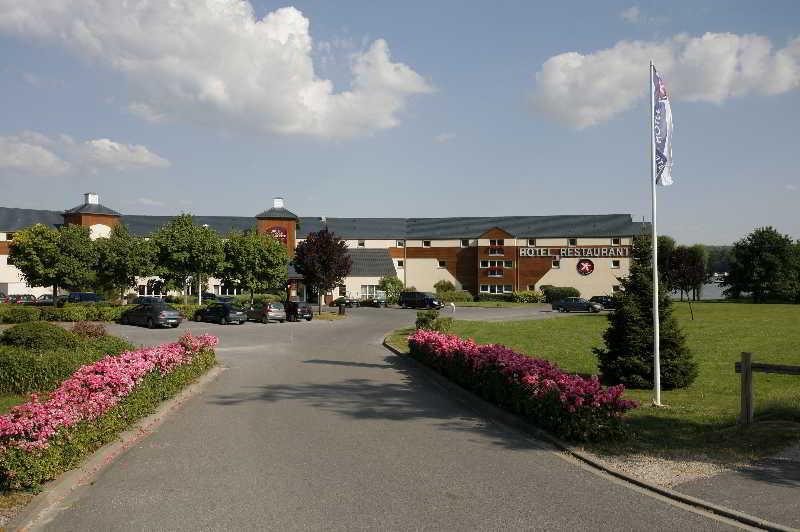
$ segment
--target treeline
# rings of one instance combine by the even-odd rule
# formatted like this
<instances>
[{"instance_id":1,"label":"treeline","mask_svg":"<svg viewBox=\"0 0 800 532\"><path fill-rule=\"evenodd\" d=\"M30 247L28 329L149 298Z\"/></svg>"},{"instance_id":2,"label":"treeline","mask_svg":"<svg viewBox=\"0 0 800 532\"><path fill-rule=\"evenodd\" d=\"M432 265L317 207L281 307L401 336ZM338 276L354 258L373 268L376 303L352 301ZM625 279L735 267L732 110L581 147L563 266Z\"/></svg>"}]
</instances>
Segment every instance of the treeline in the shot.
<instances>
[{"instance_id":1,"label":"treeline","mask_svg":"<svg viewBox=\"0 0 800 532\"><path fill-rule=\"evenodd\" d=\"M185 294L190 286L195 286L199 297L209 277L218 277L231 286L250 293L285 289L289 256L284 246L271 236L258 234L254 231L234 232L223 237L213 229L196 224L192 215L184 214L175 218L147 238L132 236L123 224L113 227L109 237L91 240L89 228L70 224L55 228L39 224L17 232L10 246L8 263L18 268L28 285L39 287L52 286L55 302L59 288L78 292L87 289L118 295L122 299L127 290L135 286L139 277L152 277L150 289L156 292L177 291Z\"/></svg>"},{"instance_id":2,"label":"treeline","mask_svg":"<svg viewBox=\"0 0 800 532\"><path fill-rule=\"evenodd\" d=\"M709 246L698 244L690 246L678 245L670 236L660 236L658 240L659 279L667 291L680 291L680 298L699 299L702 294L702 285L713 282L723 286L726 297L735 298L750 297L755 302L800 302L800 241L793 241L789 235L782 234L771 226L756 229L730 246Z\"/></svg>"}]
</instances>

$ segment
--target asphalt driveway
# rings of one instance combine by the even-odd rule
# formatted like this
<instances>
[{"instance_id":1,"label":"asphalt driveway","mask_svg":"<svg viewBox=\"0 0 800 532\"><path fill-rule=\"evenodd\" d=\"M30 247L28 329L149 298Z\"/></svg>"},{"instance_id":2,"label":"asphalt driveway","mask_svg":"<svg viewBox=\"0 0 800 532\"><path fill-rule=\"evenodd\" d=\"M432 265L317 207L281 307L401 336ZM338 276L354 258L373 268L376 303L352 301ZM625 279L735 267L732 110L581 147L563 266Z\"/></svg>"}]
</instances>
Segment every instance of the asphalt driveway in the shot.
<instances>
[{"instance_id":1,"label":"asphalt driveway","mask_svg":"<svg viewBox=\"0 0 800 532\"><path fill-rule=\"evenodd\" d=\"M193 398L154 432L100 473L94 484L79 489L48 528L54 530L281 530L428 529L471 530L529 529L546 530L717 530L728 526L687 511L594 474L557 456L548 446L508 428L485 421L467 406L452 399L409 361L388 353L380 344L386 332L412 322L415 313L391 309L355 309L344 321L226 326L189 323L177 331L111 326L112 331L140 344L173 340L183 329L220 335L219 360L228 369L200 395ZM515 309L476 309L485 312L510 311Z\"/></svg>"}]
</instances>

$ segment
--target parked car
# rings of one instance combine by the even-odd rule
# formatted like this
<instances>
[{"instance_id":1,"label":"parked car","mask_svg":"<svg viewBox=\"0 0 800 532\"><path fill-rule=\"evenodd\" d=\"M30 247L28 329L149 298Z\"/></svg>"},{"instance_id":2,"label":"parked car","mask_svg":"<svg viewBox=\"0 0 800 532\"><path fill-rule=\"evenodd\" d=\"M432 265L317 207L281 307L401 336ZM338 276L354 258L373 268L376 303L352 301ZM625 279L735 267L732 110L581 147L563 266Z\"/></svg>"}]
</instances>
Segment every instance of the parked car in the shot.
<instances>
[{"instance_id":1,"label":"parked car","mask_svg":"<svg viewBox=\"0 0 800 532\"><path fill-rule=\"evenodd\" d=\"M359 301L352 298L348 297L341 296L333 300L329 305L329 306L333 307L344 306L348 308L354 307L358 307L360 303Z\"/></svg>"},{"instance_id":2,"label":"parked car","mask_svg":"<svg viewBox=\"0 0 800 532\"><path fill-rule=\"evenodd\" d=\"M139 305L151 303L159 303L163 301L162 298L155 296L138 296L131 302L132 304Z\"/></svg>"},{"instance_id":3,"label":"parked car","mask_svg":"<svg viewBox=\"0 0 800 532\"><path fill-rule=\"evenodd\" d=\"M12 295L7 297L7 303L21 305L36 305L37 301L36 297L30 294L23 294L21 295Z\"/></svg>"},{"instance_id":4,"label":"parked car","mask_svg":"<svg viewBox=\"0 0 800 532\"><path fill-rule=\"evenodd\" d=\"M418 292L409 291L400 293L399 301L399 305L404 308L442 309L444 305L441 301L435 294L427 292Z\"/></svg>"},{"instance_id":5,"label":"parked car","mask_svg":"<svg viewBox=\"0 0 800 532\"><path fill-rule=\"evenodd\" d=\"M229 303L212 303L206 307L202 308L195 312L193 317L194 321L209 322L215 322L224 325L230 323L236 323L240 325L244 323L248 318L246 313L242 307Z\"/></svg>"},{"instance_id":6,"label":"parked car","mask_svg":"<svg viewBox=\"0 0 800 532\"><path fill-rule=\"evenodd\" d=\"M298 302L288 301L284 306L288 322L289 321L297 322L303 319L310 322L313 318L313 309L307 302Z\"/></svg>"},{"instance_id":7,"label":"parked car","mask_svg":"<svg viewBox=\"0 0 800 532\"><path fill-rule=\"evenodd\" d=\"M98 294L91 292L72 292L66 297L66 302L71 303L95 303L103 301L103 297Z\"/></svg>"},{"instance_id":8,"label":"parked car","mask_svg":"<svg viewBox=\"0 0 800 532\"><path fill-rule=\"evenodd\" d=\"M151 329L157 326L177 328L183 320L181 313L175 308L168 304L158 301L138 305L131 309L124 311L121 316L120 323L124 325L141 325L146 326Z\"/></svg>"},{"instance_id":9,"label":"parked car","mask_svg":"<svg viewBox=\"0 0 800 532\"><path fill-rule=\"evenodd\" d=\"M53 298L52 294L44 294L39 296L36 300L36 305L46 306L53 305Z\"/></svg>"},{"instance_id":10,"label":"parked car","mask_svg":"<svg viewBox=\"0 0 800 532\"><path fill-rule=\"evenodd\" d=\"M569 297L556 302L552 303L552 309L560 312L583 311L592 312L594 313L599 312L604 308L601 304L589 301L583 298L575 297Z\"/></svg>"},{"instance_id":11,"label":"parked car","mask_svg":"<svg viewBox=\"0 0 800 532\"><path fill-rule=\"evenodd\" d=\"M387 307L387 302L385 298L367 298L360 301L359 304L360 306L369 307Z\"/></svg>"},{"instance_id":12,"label":"parked car","mask_svg":"<svg viewBox=\"0 0 800 532\"><path fill-rule=\"evenodd\" d=\"M618 302L614 297L610 296L594 296L589 299L590 302L593 302L602 305L603 309L609 310L613 310L618 308Z\"/></svg>"},{"instance_id":13,"label":"parked car","mask_svg":"<svg viewBox=\"0 0 800 532\"><path fill-rule=\"evenodd\" d=\"M268 303L256 303L248 310L246 312L248 319L265 323L272 321L278 321L282 323L287 320L287 314L282 303L276 302L270 302Z\"/></svg>"}]
</instances>

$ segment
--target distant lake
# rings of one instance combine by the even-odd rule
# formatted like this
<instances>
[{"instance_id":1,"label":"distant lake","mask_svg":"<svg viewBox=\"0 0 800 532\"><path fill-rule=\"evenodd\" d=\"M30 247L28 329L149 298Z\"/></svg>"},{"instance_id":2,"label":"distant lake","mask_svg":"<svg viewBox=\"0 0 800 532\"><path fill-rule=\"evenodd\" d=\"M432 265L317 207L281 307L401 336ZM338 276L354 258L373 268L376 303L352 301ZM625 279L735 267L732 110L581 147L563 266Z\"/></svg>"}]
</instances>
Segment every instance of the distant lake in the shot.
<instances>
[{"instance_id":1,"label":"distant lake","mask_svg":"<svg viewBox=\"0 0 800 532\"><path fill-rule=\"evenodd\" d=\"M701 300L705 300L724 299L723 289L720 285L711 283L703 285L702 292L700 298ZM680 295L678 291L674 291L671 295L675 301L680 299Z\"/></svg>"}]
</instances>

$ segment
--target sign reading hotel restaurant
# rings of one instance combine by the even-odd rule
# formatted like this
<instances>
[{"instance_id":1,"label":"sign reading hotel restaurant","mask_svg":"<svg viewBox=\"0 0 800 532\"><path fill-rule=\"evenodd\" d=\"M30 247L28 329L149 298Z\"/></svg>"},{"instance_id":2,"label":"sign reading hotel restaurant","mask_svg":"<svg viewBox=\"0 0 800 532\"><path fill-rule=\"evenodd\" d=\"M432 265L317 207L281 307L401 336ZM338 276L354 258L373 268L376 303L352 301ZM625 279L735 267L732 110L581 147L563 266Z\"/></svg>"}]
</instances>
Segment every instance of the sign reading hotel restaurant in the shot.
<instances>
[{"instance_id":1,"label":"sign reading hotel restaurant","mask_svg":"<svg viewBox=\"0 0 800 532\"><path fill-rule=\"evenodd\" d=\"M629 257L629 247L588 247L580 248L574 247L560 248L521 247L518 252L521 257L548 257L552 256L565 257Z\"/></svg>"}]
</instances>

